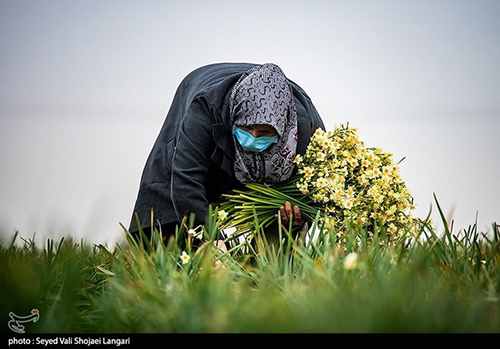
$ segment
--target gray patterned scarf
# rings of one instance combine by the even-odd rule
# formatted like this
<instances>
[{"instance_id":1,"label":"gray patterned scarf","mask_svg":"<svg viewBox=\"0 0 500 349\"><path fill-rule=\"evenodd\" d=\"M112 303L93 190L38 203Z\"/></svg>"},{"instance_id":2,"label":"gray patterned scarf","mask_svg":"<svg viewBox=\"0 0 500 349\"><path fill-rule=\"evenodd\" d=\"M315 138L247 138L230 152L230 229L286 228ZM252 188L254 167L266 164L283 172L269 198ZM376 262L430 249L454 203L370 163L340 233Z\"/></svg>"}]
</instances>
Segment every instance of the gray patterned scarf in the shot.
<instances>
[{"instance_id":1,"label":"gray patterned scarf","mask_svg":"<svg viewBox=\"0 0 500 349\"><path fill-rule=\"evenodd\" d=\"M293 170L298 137L297 114L291 87L283 72L278 66L270 63L256 66L244 73L232 89L229 102L231 125L244 126L259 124L267 124L275 128L278 134L278 142L260 153L246 152L233 135L236 151L234 168L236 177L241 183L254 182L263 183L268 185L283 182L290 178Z\"/></svg>"}]
</instances>

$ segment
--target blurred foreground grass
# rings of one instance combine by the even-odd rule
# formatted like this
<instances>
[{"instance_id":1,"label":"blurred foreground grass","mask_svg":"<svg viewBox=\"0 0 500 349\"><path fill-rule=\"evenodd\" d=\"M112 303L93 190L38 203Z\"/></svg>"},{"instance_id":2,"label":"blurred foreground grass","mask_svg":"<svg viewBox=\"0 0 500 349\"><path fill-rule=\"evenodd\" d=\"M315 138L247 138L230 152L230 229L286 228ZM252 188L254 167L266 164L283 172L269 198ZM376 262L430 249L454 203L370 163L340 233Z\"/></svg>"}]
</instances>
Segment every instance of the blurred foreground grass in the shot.
<instances>
[{"instance_id":1,"label":"blurred foreground grass","mask_svg":"<svg viewBox=\"0 0 500 349\"><path fill-rule=\"evenodd\" d=\"M344 247L334 244L335 232L323 232L314 240L303 241L284 238L271 246L259 233L253 246L244 253L225 253L210 242L195 250L174 240L164 243L159 232L154 232L150 240L138 243L127 234L127 243L110 248L62 238L58 243L48 240L45 246L37 246L32 240L5 242L0 248L0 317L2 332L10 332L7 326L10 312L20 316L30 314L31 309L38 309L40 316L38 322L25 324L26 333L43 332L317 332L395 333L500 332L500 276L499 259L500 237L499 226L494 223L492 232L486 236L478 232L474 224L458 234L452 234L445 223L444 233L436 234L430 225L423 225L419 237L392 243L385 241L382 233L369 242L362 232L353 231Z\"/></svg>"}]
</instances>

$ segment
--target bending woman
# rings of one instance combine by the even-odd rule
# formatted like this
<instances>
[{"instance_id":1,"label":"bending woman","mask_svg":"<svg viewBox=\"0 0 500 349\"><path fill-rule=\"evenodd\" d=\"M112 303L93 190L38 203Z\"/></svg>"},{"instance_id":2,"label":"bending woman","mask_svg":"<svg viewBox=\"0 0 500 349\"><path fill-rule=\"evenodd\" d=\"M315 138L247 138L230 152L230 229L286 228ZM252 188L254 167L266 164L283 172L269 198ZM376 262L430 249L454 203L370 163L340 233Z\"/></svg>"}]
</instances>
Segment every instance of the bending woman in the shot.
<instances>
[{"instance_id":1,"label":"bending woman","mask_svg":"<svg viewBox=\"0 0 500 349\"><path fill-rule=\"evenodd\" d=\"M273 184L288 180L295 171L294 159L297 154L304 154L310 138L318 127L324 128L324 124L309 97L298 85L287 79L282 70L275 64L218 63L202 67L189 74L181 83L176 92L170 109L146 163L142 176L129 231L134 234L139 230L136 213L143 231L148 232L151 226L160 226L164 237L172 234L187 214L195 214L195 225L204 224L207 217L209 204L218 200L221 195L250 182ZM281 213L291 217L295 226L304 224L297 207L292 208L289 203L284 203ZM151 210L154 218L151 222Z\"/></svg>"}]
</instances>

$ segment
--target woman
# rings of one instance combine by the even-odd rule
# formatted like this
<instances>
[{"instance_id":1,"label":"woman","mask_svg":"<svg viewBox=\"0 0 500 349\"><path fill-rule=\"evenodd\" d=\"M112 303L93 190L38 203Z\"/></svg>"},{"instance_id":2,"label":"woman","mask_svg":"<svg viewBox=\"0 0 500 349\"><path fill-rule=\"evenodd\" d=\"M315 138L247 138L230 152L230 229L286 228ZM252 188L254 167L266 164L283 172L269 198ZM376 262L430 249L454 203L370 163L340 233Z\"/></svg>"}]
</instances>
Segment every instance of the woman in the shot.
<instances>
[{"instance_id":1,"label":"woman","mask_svg":"<svg viewBox=\"0 0 500 349\"><path fill-rule=\"evenodd\" d=\"M220 63L201 67L189 74L178 87L166 119L145 165L130 227L131 234L140 229L136 216L146 233L152 225L160 225L164 236L172 234L185 216L192 213L196 216L195 225L204 224L207 217L209 204L218 200L220 196L248 182L272 184L285 181L290 178L294 169L293 160L297 154L304 154L311 135L319 127L325 128L321 119L310 99L300 87L287 79L281 69L273 64ZM289 203L284 204L282 215L291 216L295 225L303 224L298 207L292 209ZM151 222L151 211L154 218Z\"/></svg>"}]
</instances>

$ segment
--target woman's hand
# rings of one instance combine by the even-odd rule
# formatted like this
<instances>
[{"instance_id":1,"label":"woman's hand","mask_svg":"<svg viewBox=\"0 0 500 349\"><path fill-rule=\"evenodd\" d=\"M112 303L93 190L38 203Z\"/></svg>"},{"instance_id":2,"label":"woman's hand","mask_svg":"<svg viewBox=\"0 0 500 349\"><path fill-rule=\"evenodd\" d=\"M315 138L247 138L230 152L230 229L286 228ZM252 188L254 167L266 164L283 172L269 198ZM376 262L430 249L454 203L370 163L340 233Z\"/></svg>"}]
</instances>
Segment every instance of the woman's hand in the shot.
<instances>
[{"instance_id":1,"label":"woman's hand","mask_svg":"<svg viewBox=\"0 0 500 349\"><path fill-rule=\"evenodd\" d=\"M296 205L292 207L291 203L287 201L284 206L281 206L279 210L281 217L281 222L285 227L289 227L291 219L293 228L302 227L306 222L306 220L302 218L301 211L300 213L300 208ZM276 214L276 218L278 218L277 216Z\"/></svg>"}]
</instances>

